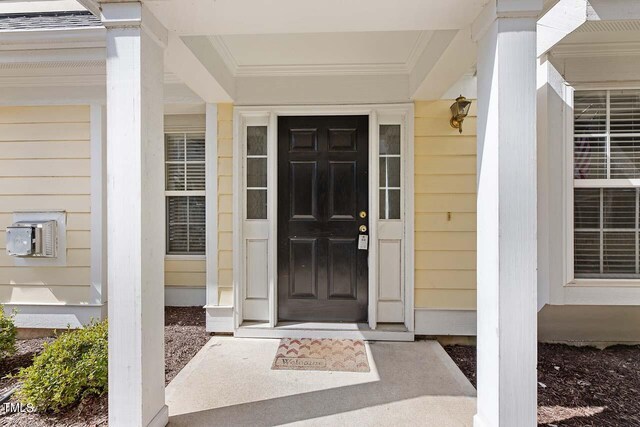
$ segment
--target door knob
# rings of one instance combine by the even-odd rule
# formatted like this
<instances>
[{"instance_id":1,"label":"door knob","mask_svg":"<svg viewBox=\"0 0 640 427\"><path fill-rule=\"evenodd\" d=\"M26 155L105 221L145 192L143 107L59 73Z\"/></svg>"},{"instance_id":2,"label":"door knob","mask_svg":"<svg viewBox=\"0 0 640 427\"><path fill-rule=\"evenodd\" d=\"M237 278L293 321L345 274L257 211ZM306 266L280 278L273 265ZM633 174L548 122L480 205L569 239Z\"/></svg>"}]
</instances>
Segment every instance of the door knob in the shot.
<instances>
[{"instance_id":1,"label":"door knob","mask_svg":"<svg viewBox=\"0 0 640 427\"><path fill-rule=\"evenodd\" d=\"M361 219L362 219L366 218L367 214L365 211L360 211L359 215Z\"/></svg>"},{"instance_id":2,"label":"door knob","mask_svg":"<svg viewBox=\"0 0 640 427\"><path fill-rule=\"evenodd\" d=\"M359 231L362 233L366 233L367 231L367 227L366 225L362 225L359 227Z\"/></svg>"}]
</instances>

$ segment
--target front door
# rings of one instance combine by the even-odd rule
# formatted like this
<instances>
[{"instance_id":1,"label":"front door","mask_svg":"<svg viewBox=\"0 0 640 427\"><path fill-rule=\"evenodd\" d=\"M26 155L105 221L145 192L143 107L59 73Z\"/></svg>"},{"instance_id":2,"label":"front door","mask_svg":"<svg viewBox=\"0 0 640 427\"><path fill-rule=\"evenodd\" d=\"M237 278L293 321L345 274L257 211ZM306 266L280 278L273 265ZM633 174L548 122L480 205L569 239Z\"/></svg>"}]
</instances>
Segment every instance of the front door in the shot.
<instances>
[{"instance_id":1,"label":"front door","mask_svg":"<svg viewBox=\"0 0 640 427\"><path fill-rule=\"evenodd\" d=\"M289 117L278 118L278 316L280 321L321 321L332 322L345 321L354 322L367 320L368 290L368 251L358 244L360 234L368 235L369 220L368 209L368 116L331 116Z\"/></svg>"}]
</instances>

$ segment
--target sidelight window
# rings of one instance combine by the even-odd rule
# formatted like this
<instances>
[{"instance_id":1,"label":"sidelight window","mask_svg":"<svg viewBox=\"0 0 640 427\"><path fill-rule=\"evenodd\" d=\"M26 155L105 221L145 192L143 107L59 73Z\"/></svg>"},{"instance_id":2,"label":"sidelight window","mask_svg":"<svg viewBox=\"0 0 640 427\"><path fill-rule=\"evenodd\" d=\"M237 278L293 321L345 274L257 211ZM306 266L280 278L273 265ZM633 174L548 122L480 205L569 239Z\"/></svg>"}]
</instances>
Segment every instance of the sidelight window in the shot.
<instances>
[{"instance_id":1,"label":"sidelight window","mask_svg":"<svg viewBox=\"0 0 640 427\"><path fill-rule=\"evenodd\" d=\"M401 214L401 126L398 124L384 124L379 126L379 215L380 219L401 219Z\"/></svg>"},{"instance_id":2,"label":"sidelight window","mask_svg":"<svg viewBox=\"0 0 640 427\"><path fill-rule=\"evenodd\" d=\"M246 159L246 205L247 219L267 219L267 126L247 126L246 131L246 148L247 152Z\"/></svg>"}]
</instances>

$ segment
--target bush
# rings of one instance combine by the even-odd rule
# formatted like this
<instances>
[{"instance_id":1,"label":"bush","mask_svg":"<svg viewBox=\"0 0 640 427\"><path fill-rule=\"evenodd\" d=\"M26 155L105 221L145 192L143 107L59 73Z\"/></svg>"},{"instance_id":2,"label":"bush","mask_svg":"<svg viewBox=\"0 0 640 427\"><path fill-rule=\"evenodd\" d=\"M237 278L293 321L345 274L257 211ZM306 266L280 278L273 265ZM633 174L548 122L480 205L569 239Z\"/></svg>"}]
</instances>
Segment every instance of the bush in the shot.
<instances>
[{"instance_id":1,"label":"bush","mask_svg":"<svg viewBox=\"0 0 640 427\"><path fill-rule=\"evenodd\" d=\"M108 329L107 320L99 323L95 323L83 329L65 331L61 334L50 344L45 344L42 353L35 357L31 366L21 369L17 376L22 384L16 395L23 404L31 404L39 410L58 412L90 395L102 395L108 390Z\"/></svg>"},{"instance_id":2,"label":"bush","mask_svg":"<svg viewBox=\"0 0 640 427\"><path fill-rule=\"evenodd\" d=\"M0 360L7 356L14 354L16 350L15 346L17 330L14 321L13 315L9 316L5 315L3 307L0 305Z\"/></svg>"}]
</instances>

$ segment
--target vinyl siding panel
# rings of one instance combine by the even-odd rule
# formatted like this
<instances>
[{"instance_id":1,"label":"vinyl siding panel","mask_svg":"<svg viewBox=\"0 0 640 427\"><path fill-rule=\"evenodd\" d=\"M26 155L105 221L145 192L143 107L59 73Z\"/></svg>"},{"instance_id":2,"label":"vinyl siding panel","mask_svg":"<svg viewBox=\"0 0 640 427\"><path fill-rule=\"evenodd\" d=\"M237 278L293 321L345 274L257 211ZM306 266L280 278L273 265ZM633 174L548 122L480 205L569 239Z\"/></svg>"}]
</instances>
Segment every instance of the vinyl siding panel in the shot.
<instances>
[{"instance_id":1,"label":"vinyl siding panel","mask_svg":"<svg viewBox=\"0 0 640 427\"><path fill-rule=\"evenodd\" d=\"M41 304L52 303L80 304L89 302L90 292L90 260L91 256L90 225L90 115L88 106L38 106L34 107L0 107L0 302ZM5 228L13 222L13 212L20 210L63 210L67 212L67 265L63 267L41 267L15 266L14 259L5 254Z\"/></svg>"},{"instance_id":2,"label":"vinyl siding panel","mask_svg":"<svg viewBox=\"0 0 640 427\"><path fill-rule=\"evenodd\" d=\"M472 104L469 117L464 121L462 134L449 126L450 111L449 107L453 99L415 103L415 263L415 308L452 309L475 309L476 305L476 110L476 102Z\"/></svg>"}]
</instances>

